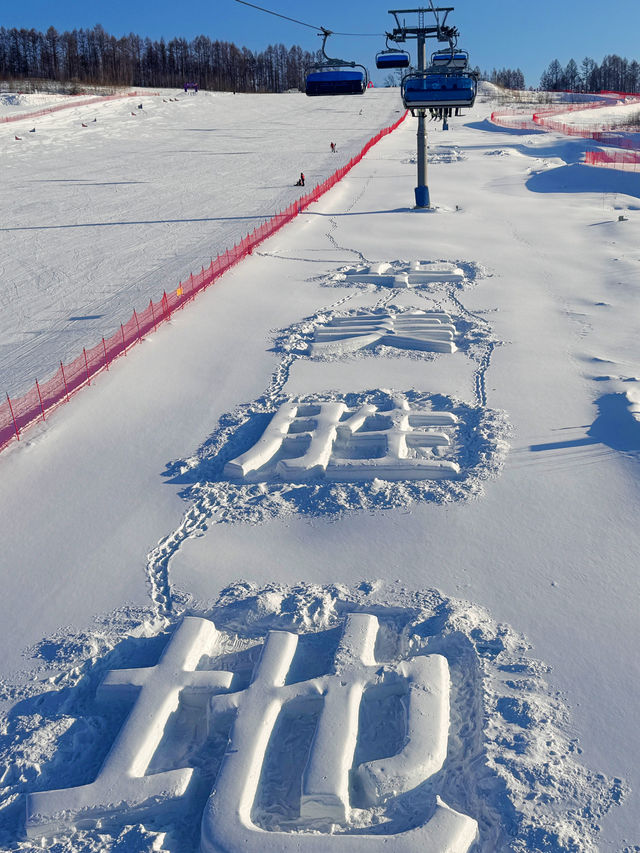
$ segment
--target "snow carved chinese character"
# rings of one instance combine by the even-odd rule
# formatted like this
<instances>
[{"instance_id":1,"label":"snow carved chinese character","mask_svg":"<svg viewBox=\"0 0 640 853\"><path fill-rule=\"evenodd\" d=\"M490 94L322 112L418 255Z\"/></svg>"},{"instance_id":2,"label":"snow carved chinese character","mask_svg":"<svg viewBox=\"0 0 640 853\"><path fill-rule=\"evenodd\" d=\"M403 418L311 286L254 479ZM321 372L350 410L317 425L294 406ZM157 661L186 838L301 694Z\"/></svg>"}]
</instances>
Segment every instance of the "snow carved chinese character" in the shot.
<instances>
[{"instance_id":1,"label":"snow carved chinese character","mask_svg":"<svg viewBox=\"0 0 640 853\"><path fill-rule=\"evenodd\" d=\"M148 765L180 701L197 702L211 732L220 720L235 715L226 753L202 817L201 853L263 853L272 846L283 853L330 850L369 853L379 849L410 853L427 850L466 853L477 835L476 821L452 809L439 798L417 818L415 827L399 832L349 832L351 813L349 775L355 773L369 806L379 805L411 790L441 770L446 758L449 723L449 671L446 659L439 655L418 656L386 667L374 657L379 620L372 614L359 613L347 615L330 674L290 682L291 666L299 642L297 633L270 631L249 686L233 691L233 675L227 672L196 669L202 659L215 658L222 650L217 630L210 620L186 617L155 667L110 672L101 687L104 697L136 696L134 707L94 782L77 788L31 793L27 803L27 832L30 838L50 835L66 828L89 826L105 819L125 825L159 813L159 808L179 810L188 798L193 769L189 767L147 775ZM252 816L265 760L279 715L291 703L304 712L305 703L322 704L302 780L296 831L266 830L257 825ZM366 689L401 697L406 708L403 744L395 755L361 763L352 769L359 732L360 706Z\"/></svg>"},{"instance_id":2,"label":"snow carved chinese character","mask_svg":"<svg viewBox=\"0 0 640 853\"><path fill-rule=\"evenodd\" d=\"M320 477L333 481L359 481L377 478L391 481L446 478L455 477L460 471L457 462L442 457L441 453L449 451L457 419L453 412L411 409L405 399L396 399L394 408L381 410L370 402L351 411L343 402L300 403L291 401L280 406L260 439L251 449L227 463L223 471L228 478L253 481L276 475L285 481L298 482Z\"/></svg>"}]
</instances>

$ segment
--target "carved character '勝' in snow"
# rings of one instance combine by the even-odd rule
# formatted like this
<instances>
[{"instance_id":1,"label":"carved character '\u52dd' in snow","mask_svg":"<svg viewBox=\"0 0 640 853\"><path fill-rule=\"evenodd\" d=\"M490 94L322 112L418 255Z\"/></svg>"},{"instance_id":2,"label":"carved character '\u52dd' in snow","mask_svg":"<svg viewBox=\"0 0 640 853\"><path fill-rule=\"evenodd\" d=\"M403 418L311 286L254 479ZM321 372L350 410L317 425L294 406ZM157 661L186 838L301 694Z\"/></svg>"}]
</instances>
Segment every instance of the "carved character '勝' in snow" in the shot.
<instances>
[{"instance_id":1,"label":"carved character '\u52dd' in snow","mask_svg":"<svg viewBox=\"0 0 640 853\"><path fill-rule=\"evenodd\" d=\"M327 480L352 482L377 478L394 481L399 480L451 478L459 473L459 464L436 455L435 449L447 449L451 444L450 432L459 421L453 412L421 411L411 409L405 398L397 398L394 408L381 410L374 404L364 404L352 412L343 402L298 403L291 401L279 407L258 442L248 451L226 463L224 470L226 476L249 481L275 475L286 481L298 482L321 476ZM428 427L441 427L437 431Z\"/></svg>"}]
</instances>

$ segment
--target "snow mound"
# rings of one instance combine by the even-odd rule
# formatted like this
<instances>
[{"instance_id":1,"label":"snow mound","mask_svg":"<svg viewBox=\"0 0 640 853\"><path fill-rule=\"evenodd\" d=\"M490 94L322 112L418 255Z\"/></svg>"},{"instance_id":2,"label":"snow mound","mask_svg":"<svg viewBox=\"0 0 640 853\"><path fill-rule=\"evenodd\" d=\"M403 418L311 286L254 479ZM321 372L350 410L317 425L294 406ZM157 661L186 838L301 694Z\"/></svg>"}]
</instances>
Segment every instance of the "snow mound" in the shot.
<instances>
[{"instance_id":1,"label":"snow mound","mask_svg":"<svg viewBox=\"0 0 640 853\"><path fill-rule=\"evenodd\" d=\"M439 164L447 164L467 160L468 156L458 147L454 145L437 145L429 150L428 158L430 165ZM414 155L401 161L402 163L413 165L417 163L417 157Z\"/></svg>"},{"instance_id":2,"label":"snow mound","mask_svg":"<svg viewBox=\"0 0 640 853\"><path fill-rule=\"evenodd\" d=\"M638 387L630 390L626 391L625 395L629 405L627 406L633 420L640 424L640 383L638 383Z\"/></svg>"},{"instance_id":3,"label":"snow mound","mask_svg":"<svg viewBox=\"0 0 640 853\"><path fill-rule=\"evenodd\" d=\"M49 650L55 647L58 684L42 676L24 690L21 703L0 724L0 844L18 852L40 845L37 810L30 810L29 841L23 841L25 799L32 807L59 796L69 807L58 815L56 830L41 833L50 851L163 851L208 850L212 836L227 850L236 850L225 833L245 833L252 849L273 850L341 847L369 850L389 841L392 850L425 850L418 836L434 832L438 849L468 851L475 836L477 852L551 850L596 852L599 820L624 797L626 785L584 768L561 694L550 690L545 680L549 667L530 657L529 643L509 625L497 624L483 608L432 589L413 590L378 580L364 580L357 587L236 583L223 590L215 602L195 601L183 593L175 615L160 626L144 611L111 614L78 636L48 638L35 651L43 676L51 666ZM183 772L194 781L169 812L151 799L144 820L136 819L134 804L125 797L116 811L95 801L90 812L78 807L78 791L94 793L115 755L144 752L151 740L155 748L133 776L149 782ZM153 680L155 726L138 710ZM268 733L257 752L251 745L266 725ZM170 707L158 702L163 694L181 696ZM329 786L321 797L313 793L324 776ZM347 744L351 757L346 764L336 744ZM271 666L282 673L273 683L265 676ZM215 679L229 685L221 690L207 685ZM353 698L345 705L340 696L346 687ZM126 684L139 688L119 698ZM262 694L277 703L273 714Z\"/></svg>"}]
</instances>

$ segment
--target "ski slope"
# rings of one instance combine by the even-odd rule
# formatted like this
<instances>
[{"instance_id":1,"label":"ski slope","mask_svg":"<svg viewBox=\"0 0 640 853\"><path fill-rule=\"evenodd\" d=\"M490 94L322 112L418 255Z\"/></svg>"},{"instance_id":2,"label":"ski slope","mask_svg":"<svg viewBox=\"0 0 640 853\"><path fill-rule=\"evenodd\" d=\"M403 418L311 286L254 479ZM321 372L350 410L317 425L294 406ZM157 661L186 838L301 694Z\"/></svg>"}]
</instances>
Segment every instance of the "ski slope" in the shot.
<instances>
[{"instance_id":1,"label":"ski slope","mask_svg":"<svg viewBox=\"0 0 640 853\"><path fill-rule=\"evenodd\" d=\"M369 152L339 185L58 411L0 456L3 669L0 741L0 847L7 850L130 851L269 850L340 847L422 850L505 851L633 850L638 844L640 762L637 729L640 367L637 345L640 178L579 165L586 141L491 126L492 101L480 99L467 117L429 128L431 211L414 210L415 121L410 118ZM63 228L57 257L41 233L51 269L119 265L122 283L149 245L164 246L163 274L202 252L292 191L291 127L298 125L307 178L333 167L328 145L347 115L364 140L399 109L397 90L317 103L292 95L247 98L253 118L271 129L272 148L242 136L247 116L237 115L215 157L219 194L215 222L171 224L160 238L149 224L93 229L82 253ZM94 214L90 188L60 190L89 222L150 218L155 197L164 220L204 215L214 179L182 169L191 204L170 168L157 173L159 153L176 145L177 125L205 128L198 114L241 96L199 96L128 121L114 104L109 145L91 163L91 183L139 174L150 181ZM44 206L23 173L20 223L54 231L61 213ZM239 153L250 146L280 178L251 197ZM37 369L63 337L52 321L28 356ZM96 275L81 309L88 314L111 313ZM359 714L347 714L340 699L341 686L363 691ZM436 697L426 729L416 729L422 692ZM28 335L27 294L13 319L15 335ZM50 138L72 136L67 116L57 114ZM39 181L57 181L57 166L43 154ZM26 255L33 234L21 230L8 237ZM35 311L57 316L35 289ZM281 709L284 696L296 699L290 717ZM148 147L138 145L143 121Z\"/></svg>"},{"instance_id":2,"label":"ski slope","mask_svg":"<svg viewBox=\"0 0 640 853\"><path fill-rule=\"evenodd\" d=\"M312 185L320 182L353 156L376 131L397 119L402 107L377 91L363 104L334 107L311 103L301 93L282 98L202 92L195 95L174 91L74 107L50 115L0 125L0 154L3 164L3 200L5 215L0 233L0 271L5 282L0 303L0 386L15 397L55 371L61 359L66 361L111 335L132 315L197 270L297 197L294 185L302 170ZM21 95L17 107L5 106L7 115L25 109L73 103L71 96ZM337 154L330 154L330 141L337 143Z\"/></svg>"}]
</instances>

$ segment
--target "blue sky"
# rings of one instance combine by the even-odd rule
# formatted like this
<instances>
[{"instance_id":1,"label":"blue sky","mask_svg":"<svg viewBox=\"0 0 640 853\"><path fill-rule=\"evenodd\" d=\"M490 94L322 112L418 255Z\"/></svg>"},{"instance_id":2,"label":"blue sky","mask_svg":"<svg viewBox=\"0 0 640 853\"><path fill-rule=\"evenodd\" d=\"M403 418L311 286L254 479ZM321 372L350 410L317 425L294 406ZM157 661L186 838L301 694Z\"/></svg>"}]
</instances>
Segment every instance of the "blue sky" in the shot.
<instances>
[{"instance_id":1,"label":"blue sky","mask_svg":"<svg viewBox=\"0 0 640 853\"><path fill-rule=\"evenodd\" d=\"M600 62L605 54L612 53L640 60L640 0L612 0L604 5L601 0L539 0L530 4L520 0L452 0L442 4L456 7L448 20L462 32L459 46L468 50L473 64L488 69L505 66L522 68L528 85L537 85L542 71L555 57L564 65L572 56L578 63L587 55ZM201 33L257 51L271 43L298 44L311 51L321 44L314 31L241 5L233 0L191 0L183 4L164 0L111 0L107 3L95 3L85 0L22 0L18 3L5 3L0 13L0 25L41 29L53 25L60 30L94 26L97 22L116 36L132 32L153 38L181 36L189 39ZM361 62L373 70L375 82L381 82L385 75L374 69L374 53L385 45L381 34L394 25L387 9L421 4L381 2L377 0L257 0L258 4L313 24L346 33L381 33L380 37L337 36L330 40L330 55Z\"/></svg>"}]
</instances>

